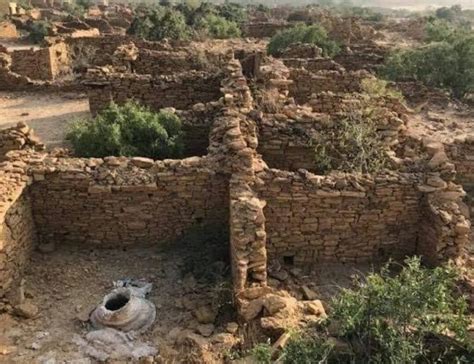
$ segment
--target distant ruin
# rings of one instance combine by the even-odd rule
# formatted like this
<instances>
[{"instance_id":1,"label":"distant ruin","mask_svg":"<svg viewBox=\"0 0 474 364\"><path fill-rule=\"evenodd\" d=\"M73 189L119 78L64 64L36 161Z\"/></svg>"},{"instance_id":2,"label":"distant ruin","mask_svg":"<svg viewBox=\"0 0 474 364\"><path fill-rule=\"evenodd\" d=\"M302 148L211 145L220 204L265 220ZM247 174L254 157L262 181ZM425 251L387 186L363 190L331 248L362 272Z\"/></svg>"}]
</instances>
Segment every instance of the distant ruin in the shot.
<instances>
[{"instance_id":1,"label":"distant ruin","mask_svg":"<svg viewBox=\"0 0 474 364\"><path fill-rule=\"evenodd\" d=\"M296 24L282 19L253 19L242 25L243 39L153 42L127 35L122 31L132 18L125 15L120 23L120 7L110 16L57 22L55 34L36 47L15 49L0 45L0 91L49 93L72 91L88 98L90 115L95 116L113 103L120 105L132 100L156 112L164 109L179 116L184 134L183 159L154 160L142 157L79 158L66 149L48 149L25 122L0 131L0 214L2 225L0 240L0 296L6 303L19 287L33 250L48 244L94 250L177 246L196 229L227 236L223 240L230 257L232 301L241 322L262 318L262 327L280 335L285 322L285 304L269 311L274 296L296 301L289 293L281 293L285 279L274 278L273 266L285 267L286 271L340 266L377 266L390 260L401 261L408 256L420 256L427 265L436 266L449 261L462 262L466 257L472 231L466 191L474 191L474 136L458 135L444 142L409 131L420 110L429 109L429 101L446 106L451 101L443 92L414 81L382 84L386 94L368 91L365 83L379 81L375 74L386 58L390 46L377 42L377 30L352 17L330 17L323 14L317 19L327 27L329 35L341 43L341 52L333 58L323 57L321 48L297 43L274 57L267 55L267 38ZM374 120L373 128L387 160L378 172L325 169L315 162L317 148L332 131L355 115L363 119L368 112ZM305 301L317 301L305 292ZM338 155L343 160L353 156Z\"/></svg>"}]
</instances>

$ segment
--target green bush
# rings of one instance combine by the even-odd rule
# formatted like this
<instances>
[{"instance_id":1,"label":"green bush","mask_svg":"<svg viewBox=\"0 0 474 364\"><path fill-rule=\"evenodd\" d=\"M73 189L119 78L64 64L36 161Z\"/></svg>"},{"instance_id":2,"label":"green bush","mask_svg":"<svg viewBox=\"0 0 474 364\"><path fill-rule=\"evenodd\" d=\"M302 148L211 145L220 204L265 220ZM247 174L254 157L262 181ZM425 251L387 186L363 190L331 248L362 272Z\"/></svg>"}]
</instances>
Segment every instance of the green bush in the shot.
<instances>
[{"instance_id":1,"label":"green bush","mask_svg":"<svg viewBox=\"0 0 474 364\"><path fill-rule=\"evenodd\" d=\"M455 97L461 98L465 95L474 91L474 35L459 37L455 40L432 43L415 49L399 50L392 53L386 61L385 66L381 72L383 76L396 81L417 80L421 81L427 85L446 89L452 92Z\"/></svg>"},{"instance_id":2,"label":"green bush","mask_svg":"<svg viewBox=\"0 0 474 364\"><path fill-rule=\"evenodd\" d=\"M419 258L411 258L406 260L402 271L394 278L390 272L389 265L385 266L379 274L370 274L363 280L356 281L356 289L344 289L332 304L332 318L341 325L341 336L348 338L356 338L361 347L357 355L366 356L367 360L384 363L413 363L424 358L431 358L427 362L443 362L442 358L447 358L460 346L467 343L467 331L468 319L466 315L466 301L464 297L456 295L455 289L458 276L455 270L449 267L439 267L431 270L422 268ZM458 345L445 334L459 341Z\"/></svg>"},{"instance_id":3,"label":"green bush","mask_svg":"<svg viewBox=\"0 0 474 364\"><path fill-rule=\"evenodd\" d=\"M219 14L221 16L227 20L230 21L237 23L242 23L246 21L247 19L247 14L244 7L241 5L237 3L229 2L227 2L223 4L218 8Z\"/></svg>"},{"instance_id":4,"label":"green bush","mask_svg":"<svg viewBox=\"0 0 474 364\"><path fill-rule=\"evenodd\" d=\"M49 35L52 26L49 22L45 21L34 21L29 27L29 33L28 38L31 42L36 43L40 43L43 41L45 37Z\"/></svg>"},{"instance_id":5,"label":"green bush","mask_svg":"<svg viewBox=\"0 0 474 364\"><path fill-rule=\"evenodd\" d=\"M454 24L444 20L437 19L433 19L428 21L425 27L426 35L425 42L440 42L445 41L450 42L454 42L460 39L469 35L470 29L466 27Z\"/></svg>"},{"instance_id":6,"label":"green bush","mask_svg":"<svg viewBox=\"0 0 474 364\"><path fill-rule=\"evenodd\" d=\"M127 34L137 36L149 40L156 41L160 41L166 38L174 40L184 40L189 38L190 34L190 30L186 23L185 18L181 12L168 8L158 8L145 15L135 17L127 30Z\"/></svg>"},{"instance_id":7,"label":"green bush","mask_svg":"<svg viewBox=\"0 0 474 364\"><path fill-rule=\"evenodd\" d=\"M366 119L362 116L355 113L350 113L346 118L336 122L334 126L319 134L317 139L312 142L314 146L315 153L314 155L315 163L318 173L325 173L336 170L346 172L375 173L380 172L387 164L387 159L386 149L378 133L374 122L369 118Z\"/></svg>"},{"instance_id":8,"label":"green bush","mask_svg":"<svg viewBox=\"0 0 474 364\"><path fill-rule=\"evenodd\" d=\"M366 78L361 81L361 85L362 91L372 97L388 97L397 99L403 102L403 97L402 93L397 90L392 89L388 87L388 83L384 80L376 78Z\"/></svg>"},{"instance_id":9,"label":"green bush","mask_svg":"<svg viewBox=\"0 0 474 364\"><path fill-rule=\"evenodd\" d=\"M318 25L311 25L311 26L300 24L292 28L282 31L275 35L270 41L268 48L268 53L275 56L281 53L285 49L294 44L299 43L316 45L322 49L325 56L331 57L337 54L340 49L337 43L329 39L326 30L322 27Z\"/></svg>"},{"instance_id":10,"label":"green bush","mask_svg":"<svg viewBox=\"0 0 474 364\"><path fill-rule=\"evenodd\" d=\"M224 39L236 37L240 37L241 33L240 29L236 22L229 21L222 17L214 15L208 15L200 21L197 28L206 32L206 34L213 38Z\"/></svg>"},{"instance_id":11,"label":"green bush","mask_svg":"<svg viewBox=\"0 0 474 364\"><path fill-rule=\"evenodd\" d=\"M170 9L165 11L161 17L155 12L155 16L150 19L153 25L149 32L148 39L151 40L158 41L162 40L166 38L174 40L183 40L189 38L189 30L184 17L181 12L175 11Z\"/></svg>"},{"instance_id":12,"label":"green bush","mask_svg":"<svg viewBox=\"0 0 474 364\"><path fill-rule=\"evenodd\" d=\"M392 274L389 263L377 274L370 274L364 279L357 279L355 289L345 289L334 299L326 327L338 327L337 339L329 337L325 328L318 328L293 337L283 352L282 357L284 363L387 363L400 364L423 363L470 363L474 354L473 348L466 335L469 321L466 311L466 303L465 298L456 294L457 271L450 267L440 267L433 269L422 268L419 258L411 258L406 260L403 268L397 276Z\"/></svg>"},{"instance_id":13,"label":"green bush","mask_svg":"<svg viewBox=\"0 0 474 364\"><path fill-rule=\"evenodd\" d=\"M268 364L272 363L272 353L271 349L272 349L271 345L268 343L261 343L252 348L253 349L249 352L255 360L260 364Z\"/></svg>"},{"instance_id":14,"label":"green bush","mask_svg":"<svg viewBox=\"0 0 474 364\"><path fill-rule=\"evenodd\" d=\"M242 7L231 3L227 3L220 6L205 2L199 4L187 3L179 3L175 6L149 8L134 18L130 26L127 30L127 34L134 35L148 40L159 41L166 38L177 40L184 40L189 38L194 35L197 39L203 36L221 39L236 37L240 37L241 31L238 23L245 19Z\"/></svg>"},{"instance_id":15,"label":"green bush","mask_svg":"<svg viewBox=\"0 0 474 364\"><path fill-rule=\"evenodd\" d=\"M341 362L336 354L334 350L334 345L329 341L312 333L302 334L297 332L290 340L284 350L282 361L285 364L292 364L296 363L301 364L326 363L332 363Z\"/></svg>"},{"instance_id":16,"label":"green bush","mask_svg":"<svg viewBox=\"0 0 474 364\"><path fill-rule=\"evenodd\" d=\"M112 103L108 108L99 113L94 120L79 120L73 124L67 136L73 146L76 155L84 157L129 156L139 156L157 159L181 157L183 147L182 142L181 121L176 115L165 111L155 113L133 102L127 102L123 107Z\"/></svg>"}]
</instances>

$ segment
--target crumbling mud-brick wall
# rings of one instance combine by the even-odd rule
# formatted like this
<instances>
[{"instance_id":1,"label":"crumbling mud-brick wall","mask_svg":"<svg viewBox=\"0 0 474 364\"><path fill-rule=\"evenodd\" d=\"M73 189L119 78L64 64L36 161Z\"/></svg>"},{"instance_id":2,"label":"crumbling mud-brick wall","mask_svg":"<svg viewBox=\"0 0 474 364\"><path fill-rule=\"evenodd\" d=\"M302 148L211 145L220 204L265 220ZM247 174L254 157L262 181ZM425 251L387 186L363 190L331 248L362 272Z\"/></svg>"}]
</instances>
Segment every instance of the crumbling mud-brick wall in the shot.
<instances>
[{"instance_id":1,"label":"crumbling mud-brick wall","mask_svg":"<svg viewBox=\"0 0 474 364\"><path fill-rule=\"evenodd\" d=\"M375 178L364 178L348 175L323 177L310 174L283 172L274 169L258 175L264 182L259 192L262 199L267 202L264 210L267 233L267 252L271 258L293 257L295 264L318 262L350 262L355 263L380 260L384 260L388 257L399 258L416 253L416 245L420 219L422 194L416 188L419 177L412 175L388 175Z\"/></svg>"},{"instance_id":2,"label":"crumbling mud-brick wall","mask_svg":"<svg viewBox=\"0 0 474 364\"><path fill-rule=\"evenodd\" d=\"M37 168L34 172L35 183L32 187L33 211L40 242L54 242L59 245L66 243L95 245L99 247L142 246L174 241L193 227L202 225L221 226L228 220L228 187L226 178L212 170L206 165L206 160L198 157L177 161L154 161L138 158L131 159L110 157L105 159L63 160L50 164L46 161L44 168Z\"/></svg>"},{"instance_id":3,"label":"crumbling mud-brick wall","mask_svg":"<svg viewBox=\"0 0 474 364\"><path fill-rule=\"evenodd\" d=\"M187 109L197 103L205 103L217 100L221 97L220 86L223 77L221 73L213 74L195 71L174 75L155 77L148 75L141 75L125 73L89 73L87 81L90 110L94 114L108 106L112 101L122 105L128 100L133 99L157 111L166 107L173 107L179 109Z\"/></svg>"},{"instance_id":4,"label":"crumbling mud-brick wall","mask_svg":"<svg viewBox=\"0 0 474 364\"><path fill-rule=\"evenodd\" d=\"M11 71L23 76L29 77L34 80L53 80L70 72L69 63L69 57L66 43L58 42L47 47L36 49L14 50L11 54L12 62L11 67Z\"/></svg>"}]
</instances>

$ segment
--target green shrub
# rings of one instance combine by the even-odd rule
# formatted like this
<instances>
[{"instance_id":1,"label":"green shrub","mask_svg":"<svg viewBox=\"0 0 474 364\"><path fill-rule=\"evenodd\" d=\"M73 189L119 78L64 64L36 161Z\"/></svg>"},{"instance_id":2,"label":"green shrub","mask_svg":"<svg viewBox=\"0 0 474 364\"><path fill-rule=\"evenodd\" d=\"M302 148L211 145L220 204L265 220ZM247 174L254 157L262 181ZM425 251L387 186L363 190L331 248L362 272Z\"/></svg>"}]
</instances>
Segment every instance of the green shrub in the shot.
<instances>
[{"instance_id":1,"label":"green shrub","mask_svg":"<svg viewBox=\"0 0 474 364\"><path fill-rule=\"evenodd\" d=\"M247 14L244 7L241 5L237 3L230 2L226 2L219 7L219 15L226 19L226 20L231 21L237 23L242 23L246 21L247 19Z\"/></svg>"},{"instance_id":2,"label":"green shrub","mask_svg":"<svg viewBox=\"0 0 474 364\"><path fill-rule=\"evenodd\" d=\"M190 35L190 31L186 23L185 18L181 12L168 8L160 8L152 10L150 13L144 15L135 17L127 30L127 34L134 35L149 40L156 41L160 41L166 38L174 40L184 40L188 39Z\"/></svg>"},{"instance_id":3,"label":"green shrub","mask_svg":"<svg viewBox=\"0 0 474 364\"><path fill-rule=\"evenodd\" d=\"M148 39L151 40L158 41L162 40L166 38L174 40L186 40L189 36L189 30L184 17L180 12L169 9L165 11L161 17L156 15L150 19L153 25L149 32Z\"/></svg>"},{"instance_id":4,"label":"green shrub","mask_svg":"<svg viewBox=\"0 0 474 364\"><path fill-rule=\"evenodd\" d=\"M292 28L280 32L271 39L268 48L269 54L277 56L285 49L294 44L299 43L316 45L322 49L325 56L331 57L337 54L340 49L337 43L329 39L325 29L318 25L312 25L310 26L301 24Z\"/></svg>"},{"instance_id":5,"label":"green shrub","mask_svg":"<svg viewBox=\"0 0 474 364\"><path fill-rule=\"evenodd\" d=\"M346 172L375 173L380 172L387 164L387 159L386 149L378 133L374 122L369 118L365 118L355 113L351 113L346 118L336 122L334 126L319 134L318 138L312 142L315 150L314 158L316 167L319 173L326 173L335 170Z\"/></svg>"},{"instance_id":6,"label":"green shrub","mask_svg":"<svg viewBox=\"0 0 474 364\"><path fill-rule=\"evenodd\" d=\"M193 35L197 37L203 36L222 39L234 37L240 37L241 31L238 22L242 22L244 18L242 13L243 9L237 5L229 3L219 6L214 5L203 1L200 5L189 3L181 3L173 7L168 6L149 9L143 13L135 17L127 30L127 34L134 35L148 40L159 41L165 38L177 40L185 40L189 38Z\"/></svg>"},{"instance_id":7,"label":"green shrub","mask_svg":"<svg viewBox=\"0 0 474 364\"><path fill-rule=\"evenodd\" d=\"M225 39L235 37L240 37L241 33L239 26L234 21L229 21L222 17L214 15L208 15L199 22L198 28L205 31L210 37L220 39Z\"/></svg>"},{"instance_id":8,"label":"green shrub","mask_svg":"<svg viewBox=\"0 0 474 364\"><path fill-rule=\"evenodd\" d=\"M325 363L334 362L339 362L334 351L334 345L329 341L312 333L304 334L299 333L293 336L288 343L283 352L282 361L285 364L292 364L296 363L301 364Z\"/></svg>"},{"instance_id":9,"label":"green shrub","mask_svg":"<svg viewBox=\"0 0 474 364\"><path fill-rule=\"evenodd\" d=\"M332 318L340 324L342 337L355 338L361 347L356 352L357 356L366 358L368 362L391 363L413 363L423 359L429 359L425 362L445 362L442 358L448 358L460 347L467 342L467 331L468 319L466 315L466 299L455 294L456 280L458 276L455 270L449 267L439 267L431 270L422 268L419 257L405 260L405 265L399 274L393 277L387 264L379 274L370 274L363 280L356 281L356 289L345 289L334 301L332 307ZM450 340L444 335L451 335ZM458 340L457 345L452 339Z\"/></svg>"},{"instance_id":10,"label":"green shrub","mask_svg":"<svg viewBox=\"0 0 474 364\"><path fill-rule=\"evenodd\" d=\"M401 92L395 90L388 87L388 83L384 80L376 78L366 78L361 81L361 85L362 91L366 93L372 97L388 97L397 99L401 101L403 100L403 96Z\"/></svg>"},{"instance_id":11,"label":"green shrub","mask_svg":"<svg viewBox=\"0 0 474 364\"><path fill-rule=\"evenodd\" d=\"M417 80L421 81L427 85L446 89L452 92L455 97L461 98L465 95L474 91L474 35L470 35L457 38L455 40L432 43L415 49L399 50L392 53L388 58L381 72L383 76L396 81Z\"/></svg>"},{"instance_id":12,"label":"green shrub","mask_svg":"<svg viewBox=\"0 0 474 364\"><path fill-rule=\"evenodd\" d=\"M273 361L271 359L272 353L271 349L272 349L271 345L268 343L261 343L252 348L250 352L253 358L260 364L269 364Z\"/></svg>"},{"instance_id":13,"label":"green shrub","mask_svg":"<svg viewBox=\"0 0 474 364\"><path fill-rule=\"evenodd\" d=\"M445 41L450 42L454 42L461 38L469 35L470 29L463 26L457 25L444 20L437 19L433 19L428 21L425 27L426 35L425 42L440 42Z\"/></svg>"},{"instance_id":14,"label":"green shrub","mask_svg":"<svg viewBox=\"0 0 474 364\"><path fill-rule=\"evenodd\" d=\"M285 363L383 363L400 364L423 363L470 363L474 353L473 348L466 335L469 321L466 311L466 303L465 298L456 294L457 271L450 267L440 267L433 269L422 268L419 258L408 258L398 276L389 271L391 267L388 263L379 274L372 273L365 278L356 280L354 289L344 289L333 301L329 317L325 327L314 328L293 337L283 351L281 359ZM329 338L326 327L337 327L336 338Z\"/></svg>"},{"instance_id":15,"label":"green shrub","mask_svg":"<svg viewBox=\"0 0 474 364\"><path fill-rule=\"evenodd\" d=\"M128 102L122 107L112 103L108 108L99 113L94 120L81 120L74 123L67 136L73 146L76 155L84 157L129 156L140 156L158 159L179 157L182 153L182 142L181 121L176 115L165 111L155 113L133 102Z\"/></svg>"},{"instance_id":16,"label":"green shrub","mask_svg":"<svg viewBox=\"0 0 474 364\"><path fill-rule=\"evenodd\" d=\"M45 37L49 35L52 26L49 22L45 21L35 21L30 25L28 38L31 42L36 43L41 43L44 39Z\"/></svg>"}]
</instances>

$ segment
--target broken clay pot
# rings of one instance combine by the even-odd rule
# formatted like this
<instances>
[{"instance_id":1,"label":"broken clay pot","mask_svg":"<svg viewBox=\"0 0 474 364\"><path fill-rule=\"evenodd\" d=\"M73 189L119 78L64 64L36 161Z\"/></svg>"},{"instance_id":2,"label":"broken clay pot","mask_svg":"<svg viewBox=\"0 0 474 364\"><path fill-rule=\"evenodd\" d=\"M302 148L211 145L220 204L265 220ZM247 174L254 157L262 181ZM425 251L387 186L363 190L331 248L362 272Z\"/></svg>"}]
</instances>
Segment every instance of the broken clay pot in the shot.
<instances>
[{"instance_id":1,"label":"broken clay pot","mask_svg":"<svg viewBox=\"0 0 474 364\"><path fill-rule=\"evenodd\" d=\"M95 328L99 329L108 327L127 332L132 331L142 332L148 329L154 321L156 316L156 309L154 304L142 297L134 295L132 290L128 288L119 288L114 290L109 294L105 296L103 301L92 313L90 317L90 321Z\"/></svg>"}]
</instances>

